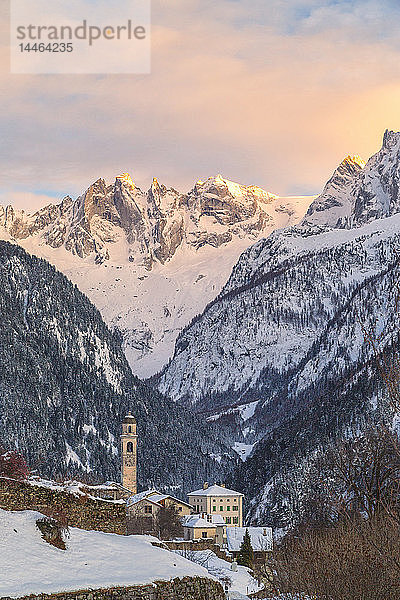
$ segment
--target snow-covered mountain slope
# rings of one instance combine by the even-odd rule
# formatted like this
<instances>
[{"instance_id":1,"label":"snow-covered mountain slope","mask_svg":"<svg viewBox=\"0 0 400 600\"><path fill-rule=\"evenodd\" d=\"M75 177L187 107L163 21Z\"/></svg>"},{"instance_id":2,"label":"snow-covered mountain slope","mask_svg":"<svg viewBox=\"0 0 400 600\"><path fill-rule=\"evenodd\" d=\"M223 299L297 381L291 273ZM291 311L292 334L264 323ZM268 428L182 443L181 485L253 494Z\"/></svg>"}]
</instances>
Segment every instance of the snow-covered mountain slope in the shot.
<instances>
[{"instance_id":1,"label":"snow-covered mountain slope","mask_svg":"<svg viewBox=\"0 0 400 600\"><path fill-rule=\"evenodd\" d=\"M47 476L85 474L101 480L120 478L119 438L122 418L132 409L138 421L138 479L141 486L173 486L175 494L182 495L206 479L223 477L232 455L234 463L237 457L220 439L217 428L211 431L189 411L182 411L176 404L162 396L148 384L133 376L123 352L119 334L108 329L98 311L68 279L43 260L30 256L21 247L0 241L0 440L8 449L17 448L26 458L30 467ZM218 460L209 457L213 453L218 456Z\"/></svg>"},{"instance_id":2,"label":"snow-covered mountain slope","mask_svg":"<svg viewBox=\"0 0 400 600\"><path fill-rule=\"evenodd\" d=\"M262 239L243 253L219 296L209 304L201 316L195 319L178 338L173 359L162 375L160 388L174 398L203 403L202 407L208 410L220 405L240 403L244 396L253 396L260 388L259 379L263 385L275 386L281 375L293 369L306 354L318 334L360 281L384 269L398 237L398 218L386 222L377 218L398 213L400 206L400 134L386 131L382 149L364 166L359 158L346 158L326 186L322 195L314 200L300 225L273 232L267 239Z\"/></svg>"},{"instance_id":3,"label":"snow-covered mountain slope","mask_svg":"<svg viewBox=\"0 0 400 600\"><path fill-rule=\"evenodd\" d=\"M30 252L46 259L67 275L96 305L109 325L118 327L122 333L127 357L135 373L142 377L148 377L161 369L172 355L176 336L221 290L241 252L256 240L276 229L299 222L314 197L280 198L255 186L243 186L217 176L198 183L185 195L154 181L146 194L126 174L116 178L115 183L109 186L100 178L81 196L74 201L68 196L58 205L50 205L31 215L16 211L12 207L0 208L0 236L4 239L13 240Z\"/></svg>"},{"instance_id":4,"label":"snow-covered mountain slope","mask_svg":"<svg viewBox=\"0 0 400 600\"><path fill-rule=\"evenodd\" d=\"M162 375L160 388L174 398L200 404L199 409L214 411L216 407L243 403L243 397L253 401L256 390L274 389L281 375L294 369L305 356L322 329L361 281L385 269L388 262L400 248L400 215L377 221L358 229L329 231L315 235L304 236L302 230L290 229L261 241L242 256L223 292L178 338L174 358Z\"/></svg>"},{"instance_id":5,"label":"snow-covered mountain slope","mask_svg":"<svg viewBox=\"0 0 400 600\"><path fill-rule=\"evenodd\" d=\"M377 422L392 427L394 407L391 403L376 358L376 352L384 354L386 368L398 361L400 345L400 314L398 310L398 297L400 274L398 247L396 247L386 269L356 285L353 292L322 331L285 386L276 389L264 406L260 403L259 416L262 420L265 434L246 464L235 473L234 479L242 490L252 499L248 506L250 518L263 522L267 520L283 526L292 524L300 519L305 508L304 498L308 495L309 476L316 453L326 451L328 446L337 439L352 437ZM252 425L260 427L260 420ZM367 339L374 341L375 347Z\"/></svg>"},{"instance_id":6,"label":"snow-covered mountain slope","mask_svg":"<svg viewBox=\"0 0 400 600\"><path fill-rule=\"evenodd\" d=\"M147 536L127 536L70 528L66 551L56 548L45 541L36 525L36 521L43 518L42 514L32 511L8 512L0 509L0 593L1 597L17 598L33 594L53 594L59 592L133 586L186 577L199 577L216 580L205 568L177 554L153 545L152 542L159 543L158 539Z\"/></svg>"}]
</instances>

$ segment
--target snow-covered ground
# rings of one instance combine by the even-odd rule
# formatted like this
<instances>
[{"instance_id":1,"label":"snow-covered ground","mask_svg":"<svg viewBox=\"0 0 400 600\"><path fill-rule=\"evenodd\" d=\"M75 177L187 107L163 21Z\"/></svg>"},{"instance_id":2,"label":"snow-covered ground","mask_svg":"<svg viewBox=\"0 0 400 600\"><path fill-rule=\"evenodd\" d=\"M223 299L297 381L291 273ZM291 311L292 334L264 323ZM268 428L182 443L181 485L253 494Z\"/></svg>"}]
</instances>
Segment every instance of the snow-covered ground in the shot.
<instances>
[{"instance_id":1,"label":"snow-covered ground","mask_svg":"<svg viewBox=\"0 0 400 600\"><path fill-rule=\"evenodd\" d=\"M235 442L233 449L236 453L237 452L243 462L246 460L251 453L255 444L247 444L239 442Z\"/></svg>"},{"instance_id":2,"label":"snow-covered ground","mask_svg":"<svg viewBox=\"0 0 400 600\"><path fill-rule=\"evenodd\" d=\"M250 570L246 567L238 565L236 571L231 570L233 564L218 557L209 549L204 551L176 551L176 553L184 555L196 564L206 568L209 574L218 579L223 585L228 584L229 594L229 600L246 600L248 595L256 592L262 589L252 575Z\"/></svg>"},{"instance_id":3,"label":"snow-covered ground","mask_svg":"<svg viewBox=\"0 0 400 600\"><path fill-rule=\"evenodd\" d=\"M151 545L152 540L159 541L149 536L123 536L71 528L66 550L60 550L44 541L36 525L36 520L44 516L32 511L11 512L0 510L0 597L6 596L16 598L29 594L50 593L66 591L147 584L157 580L168 580L179 577L191 576L212 577L205 568L171 552Z\"/></svg>"}]
</instances>

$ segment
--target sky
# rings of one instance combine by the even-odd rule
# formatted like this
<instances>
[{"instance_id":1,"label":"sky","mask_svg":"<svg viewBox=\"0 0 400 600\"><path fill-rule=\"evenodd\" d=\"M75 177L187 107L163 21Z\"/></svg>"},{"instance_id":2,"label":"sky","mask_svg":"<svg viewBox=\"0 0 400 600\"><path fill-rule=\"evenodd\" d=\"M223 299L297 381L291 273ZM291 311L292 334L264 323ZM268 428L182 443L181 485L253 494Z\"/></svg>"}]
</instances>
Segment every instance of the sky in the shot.
<instances>
[{"instance_id":1,"label":"sky","mask_svg":"<svg viewBox=\"0 0 400 600\"><path fill-rule=\"evenodd\" d=\"M197 180L218 174L246 185L257 185L279 195L318 194L337 165L347 154L359 154L366 159L379 149L385 128L400 130L400 3L389 0L152 0L152 67L149 75L10 75L8 43L2 41L0 67L0 203L33 210L68 193L75 198L100 176L111 182L121 172L129 172L136 184L147 190L153 177L168 186L187 192ZM8 11L1 3L2 40L7 40Z\"/></svg>"}]
</instances>

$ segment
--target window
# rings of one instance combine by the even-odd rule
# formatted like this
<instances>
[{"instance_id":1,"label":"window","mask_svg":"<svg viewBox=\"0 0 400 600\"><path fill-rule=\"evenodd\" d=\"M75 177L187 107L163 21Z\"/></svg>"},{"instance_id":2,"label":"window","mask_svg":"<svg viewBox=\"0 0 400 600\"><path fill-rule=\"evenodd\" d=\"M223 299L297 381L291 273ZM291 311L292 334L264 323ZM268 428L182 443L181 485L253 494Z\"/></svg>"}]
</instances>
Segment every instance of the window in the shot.
<instances>
[{"instance_id":1,"label":"window","mask_svg":"<svg viewBox=\"0 0 400 600\"><path fill-rule=\"evenodd\" d=\"M233 511L238 511L239 509L240 508L236 505L235 505L232 507Z\"/></svg>"},{"instance_id":2,"label":"window","mask_svg":"<svg viewBox=\"0 0 400 600\"><path fill-rule=\"evenodd\" d=\"M231 524L231 517L226 517L225 520L226 524Z\"/></svg>"},{"instance_id":3,"label":"window","mask_svg":"<svg viewBox=\"0 0 400 600\"><path fill-rule=\"evenodd\" d=\"M238 517L233 517L233 524L238 524Z\"/></svg>"},{"instance_id":4,"label":"window","mask_svg":"<svg viewBox=\"0 0 400 600\"><path fill-rule=\"evenodd\" d=\"M229 498L225 501L230 502L230 499Z\"/></svg>"},{"instance_id":5,"label":"window","mask_svg":"<svg viewBox=\"0 0 400 600\"><path fill-rule=\"evenodd\" d=\"M230 511L230 508L232 507L228 506L226 508L227 511Z\"/></svg>"},{"instance_id":6,"label":"window","mask_svg":"<svg viewBox=\"0 0 400 600\"><path fill-rule=\"evenodd\" d=\"M133 453L133 442L128 442L127 445L127 453Z\"/></svg>"},{"instance_id":7,"label":"window","mask_svg":"<svg viewBox=\"0 0 400 600\"><path fill-rule=\"evenodd\" d=\"M152 514L152 506L150 505L145 505L144 510L145 513L148 514Z\"/></svg>"},{"instance_id":8,"label":"window","mask_svg":"<svg viewBox=\"0 0 400 600\"><path fill-rule=\"evenodd\" d=\"M221 505L219 510L222 511L223 511L223 506Z\"/></svg>"},{"instance_id":9,"label":"window","mask_svg":"<svg viewBox=\"0 0 400 600\"><path fill-rule=\"evenodd\" d=\"M213 512L215 512L217 507L215 505L211 508L213 508Z\"/></svg>"},{"instance_id":10,"label":"window","mask_svg":"<svg viewBox=\"0 0 400 600\"><path fill-rule=\"evenodd\" d=\"M178 511L181 512L182 512L182 507L180 507L182 506L178 507Z\"/></svg>"},{"instance_id":11,"label":"window","mask_svg":"<svg viewBox=\"0 0 400 600\"><path fill-rule=\"evenodd\" d=\"M207 531L203 531L202 534L202 538L208 538L208 534Z\"/></svg>"},{"instance_id":12,"label":"window","mask_svg":"<svg viewBox=\"0 0 400 600\"><path fill-rule=\"evenodd\" d=\"M132 431L132 429L130 425L128 427L128 433L131 433Z\"/></svg>"}]
</instances>

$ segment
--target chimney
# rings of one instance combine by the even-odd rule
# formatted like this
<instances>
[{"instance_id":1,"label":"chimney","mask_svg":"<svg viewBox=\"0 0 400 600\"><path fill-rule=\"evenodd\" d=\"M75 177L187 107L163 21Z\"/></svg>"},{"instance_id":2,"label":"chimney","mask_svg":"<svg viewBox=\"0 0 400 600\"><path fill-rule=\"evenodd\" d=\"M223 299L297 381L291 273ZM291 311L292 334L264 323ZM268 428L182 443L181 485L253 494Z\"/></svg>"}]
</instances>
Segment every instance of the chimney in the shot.
<instances>
[{"instance_id":1,"label":"chimney","mask_svg":"<svg viewBox=\"0 0 400 600\"><path fill-rule=\"evenodd\" d=\"M220 487L221 487L225 488L225 486L226 488L225 483L221 483Z\"/></svg>"},{"instance_id":2,"label":"chimney","mask_svg":"<svg viewBox=\"0 0 400 600\"><path fill-rule=\"evenodd\" d=\"M209 485L208 482L204 482L203 484L203 488L204 490L208 489Z\"/></svg>"}]
</instances>

